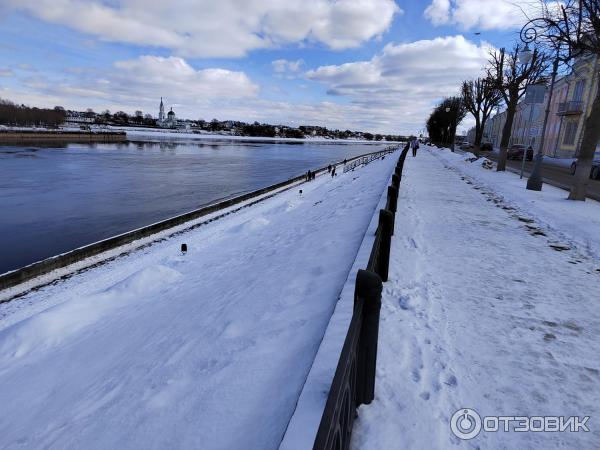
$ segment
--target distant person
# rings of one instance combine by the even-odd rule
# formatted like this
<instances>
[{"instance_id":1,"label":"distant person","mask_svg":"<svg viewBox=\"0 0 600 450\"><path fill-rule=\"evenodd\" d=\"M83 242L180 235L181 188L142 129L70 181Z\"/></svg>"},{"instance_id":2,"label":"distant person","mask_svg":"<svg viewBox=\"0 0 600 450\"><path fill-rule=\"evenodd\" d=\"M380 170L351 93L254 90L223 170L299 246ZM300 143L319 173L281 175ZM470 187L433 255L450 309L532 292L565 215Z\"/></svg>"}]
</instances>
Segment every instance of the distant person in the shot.
<instances>
[{"instance_id":1,"label":"distant person","mask_svg":"<svg viewBox=\"0 0 600 450\"><path fill-rule=\"evenodd\" d=\"M347 160L345 158L343 162L344 164L345 166L347 164Z\"/></svg>"},{"instance_id":2,"label":"distant person","mask_svg":"<svg viewBox=\"0 0 600 450\"><path fill-rule=\"evenodd\" d=\"M328 165L328 173L330 173L332 169L332 166L330 165Z\"/></svg>"},{"instance_id":3,"label":"distant person","mask_svg":"<svg viewBox=\"0 0 600 450\"><path fill-rule=\"evenodd\" d=\"M331 173L332 178L336 176L336 170L335 166L334 166Z\"/></svg>"},{"instance_id":4,"label":"distant person","mask_svg":"<svg viewBox=\"0 0 600 450\"><path fill-rule=\"evenodd\" d=\"M311 181L312 177L312 174L310 170L308 170L306 177L306 181Z\"/></svg>"},{"instance_id":5,"label":"distant person","mask_svg":"<svg viewBox=\"0 0 600 450\"><path fill-rule=\"evenodd\" d=\"M312 180L315 180L316 178L316 172L312 172Z\"/></svg>"},{"instance_id":6,"label":"distant person","mask_svg":"<svg viewBox=\"0 0 600 450\"><path fill-rule=\"evenodd\" d=\"M418 140L416 138L411 141L412 154L414 158L415 157L416 157L419 146Z\"/></svg>"}]
</instances>

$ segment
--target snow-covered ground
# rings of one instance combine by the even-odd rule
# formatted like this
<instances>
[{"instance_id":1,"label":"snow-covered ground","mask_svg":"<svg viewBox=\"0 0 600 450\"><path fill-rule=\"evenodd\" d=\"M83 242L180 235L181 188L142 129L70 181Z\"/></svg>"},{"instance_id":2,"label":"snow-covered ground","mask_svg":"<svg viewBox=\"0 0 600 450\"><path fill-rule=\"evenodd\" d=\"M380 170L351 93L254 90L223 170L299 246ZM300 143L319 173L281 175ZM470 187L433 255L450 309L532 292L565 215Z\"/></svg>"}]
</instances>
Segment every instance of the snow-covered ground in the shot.
<instances>
[{"instance_id":1,"label":"snow-covered ground","mask_svg":"<svg viewBox=\"0 0 600 450\"><path fill-rule=\"evenodd\" d=\"M598 253L600 206L597 202L568 202L564 191L545 186L543 192L529 192L516 174L488 171L450 152L424 147L416 159L409 157L405 163L391 254L390 281L385 283L381 316L375 402L360 408L353 434L352 449L442 449L446 448L507 449L600 448L600 331L600 259ZM450 417L461 408L473 408L482 416L588 416L589 432L482 432L473 440L460 440L451 433Z\"/></svg>"},{"instance_id":2,"label":"snow-covered ground","mask_svg":"<svg viewBox=\"0 0 600 450\"><path fill-rule=\"evenodd\" d=\"M116 131L125 131L129 139L142 138L171 138L206 140L228 140L283 142L342 143L365 143L377 145L386 144L392 145L398 143L397 141L381 141L357 139L332 139L316 136L308 136L304 138L263 137L243 136L239 136L227 134L221 134L205 132L199 133L194 133L190 131L148 128L126 127L109 126L110 129Z\"/></svg>"},{"instance_id":3,"label":"snow-covered ground","mask_svg":"<svg viewBox=\"0 0 600 450\"><path fill-rule=\"evenodd\" d=\"M442 160L449 167L472 178L492 190L513 206L517 207L541 223L551 227L564 239L575 242L587 254L600 258L600 202L590 199L582 202L567 201L568 191L550 185L544 184L542 192L529 191L525 189L527 181L509 172L498 172L494 170L487 170L482 167L483 159L470 163L465 156L450 152L434 149L434 154Z\"/></svg>"},{"instance_id":4,"label":"snow-covered ground","mask_svg":"<svg viewBox=\"0 0 600 450\"><path fill-rule=\"evenodd\" d=\"M392 156L332 179L326 175L231 215L84 272L0 306L0 448L143 448L266 449L278 447L334 308L397 159ZM190 248L186 256L178 253L182 242Z\"/></svg>"}]
</instances>

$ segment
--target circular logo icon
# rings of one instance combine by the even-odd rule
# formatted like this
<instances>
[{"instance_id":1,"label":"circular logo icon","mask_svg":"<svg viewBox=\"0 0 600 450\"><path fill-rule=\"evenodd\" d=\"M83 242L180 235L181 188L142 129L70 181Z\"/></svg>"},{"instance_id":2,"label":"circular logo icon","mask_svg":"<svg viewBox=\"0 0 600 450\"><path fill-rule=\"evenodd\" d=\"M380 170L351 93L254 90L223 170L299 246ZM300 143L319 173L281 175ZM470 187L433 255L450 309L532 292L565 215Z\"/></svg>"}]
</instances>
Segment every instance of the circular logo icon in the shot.
<instances>
[{"instance_id":1,"label":"circular logo icon","mask_svg":"<svg viewBox=\"0 0 600 450\"><path fill-rule=\"evenodd\" d=\"M468 408L463 408L454 413L450 421L451 429L455 436L463 440L471 440L479 434L482 425L481 418L475 410Z\"/></svg>"}]
</instances>

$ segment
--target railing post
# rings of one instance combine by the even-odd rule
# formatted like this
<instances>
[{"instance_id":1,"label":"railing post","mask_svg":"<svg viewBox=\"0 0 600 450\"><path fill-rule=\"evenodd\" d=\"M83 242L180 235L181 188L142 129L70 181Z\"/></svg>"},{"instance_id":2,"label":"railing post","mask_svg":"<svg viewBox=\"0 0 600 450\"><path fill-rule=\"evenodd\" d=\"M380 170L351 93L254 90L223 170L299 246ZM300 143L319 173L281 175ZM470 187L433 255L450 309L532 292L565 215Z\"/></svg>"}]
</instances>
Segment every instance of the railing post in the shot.
<instances>
[{"instance_id":1,"label":"railing post","mask_svg":"<svg viewBox=\"0 0 600 450\"><path fill-rule=\"evenodd\" d=\"M390 198L390 209L389 209L392 214L396 214L397 209L398 189L396 187L392 186L388 186L388 195Z\"/></svg>"},{"instance_id":2,"label":"railing post","mask_svg":"<svg viewBox=\"0 0 600 450\"><path fill-rule=\"evenodd\" d=\"M392 177L392 186L393 186L397 189L399 188L400 180L400 176L396 174L393 174Z\"/></svg>"},{"instance_id":3,"label":"railing post","mask_svg":"<svg viewBox=\"0 0 600 450\"><path fill-rule=\"evenodd\" d=\"M357 362L357 380L356 393L357 405L371 403L374 398L379 320L381 304L382 280L375 272L359 269L356 279L355 292L355 302L362 298L362 322L360 332Z\"/></svg>"},{"instance_id":4,"label":"railing post","mask_svg":"<svg viewBox=\"0 0 600 450\"><path fill-rule=\"evenodd\" d=\"M377 273L384 282L388 280L389 265L391 241L394 215L389 210L381 209L379 217L379 225L381 232L381 236L378 260L377 263Z\"/></svg>"}]
</instances>

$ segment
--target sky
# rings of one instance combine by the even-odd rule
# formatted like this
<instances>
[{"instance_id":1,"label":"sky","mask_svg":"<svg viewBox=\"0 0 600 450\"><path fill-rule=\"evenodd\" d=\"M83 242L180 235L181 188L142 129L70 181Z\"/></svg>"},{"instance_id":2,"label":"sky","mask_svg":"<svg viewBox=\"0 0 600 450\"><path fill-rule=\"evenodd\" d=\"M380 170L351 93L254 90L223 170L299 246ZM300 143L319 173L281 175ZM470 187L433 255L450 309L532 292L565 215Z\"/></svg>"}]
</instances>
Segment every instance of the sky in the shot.
<instances>
[{"instance_id":1,"label":"sky","mask_svg":"<svg viewBox=\"0 0 600 450\"><path fill-rule=\"evenodd\" d=\"M256 121L295 126L308 125L397 134L420 133L431 110L443 97L456 95L462 80L480 76L490 48L514 45L525 18L522 5L505 0L183 0L160 1L132 0L0 0L0 98L32 106L74 109L134 113L137 109L157 117L160 98L181 118ZM459 128L459 132L471 126L469 118ZM527 8L536 8L535 0Z\"/></svg>"}]
</instances>

